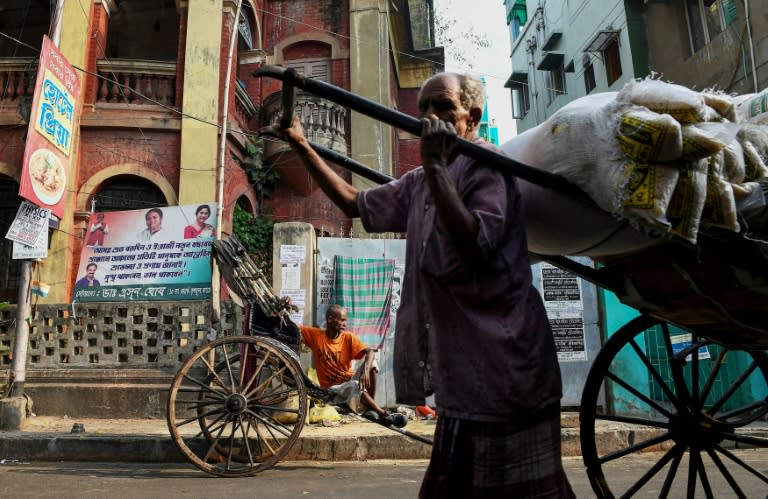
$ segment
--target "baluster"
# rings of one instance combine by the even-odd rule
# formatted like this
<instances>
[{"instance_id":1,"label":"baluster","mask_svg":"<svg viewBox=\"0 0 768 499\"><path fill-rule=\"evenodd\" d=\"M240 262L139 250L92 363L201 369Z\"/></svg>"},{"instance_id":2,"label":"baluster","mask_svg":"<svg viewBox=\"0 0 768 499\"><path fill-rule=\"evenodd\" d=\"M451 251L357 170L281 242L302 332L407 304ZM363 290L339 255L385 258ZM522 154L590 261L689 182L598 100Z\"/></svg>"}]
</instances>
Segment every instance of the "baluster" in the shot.
<instances>
[{"instance_id":1,"label":"baluster","mask_svg":"<svg viewBox=\"0 0 768 499\"><path fill-rule=\"evenodd\" d=\"M121 95L121 90L118 84L119 80L116 79L116 76L113 72L109 78L115 78L115 81L110 80L108 83L109 89L109 103L115 103L120 101Z\"/></svg>"},{"instance_id":2,"label":"baluster","mask_svg":"<svg viewBox=\"0 0 768 499\"><path fill-rule=\"evenodd\" d=\"M166 99L166 79L167 77L163 75L156 76L157 86L157 90L155 98L157 102L163 104L167 104Z\"/></svg>"},{"instance_id":3,"label":"baluster","mask_svg":"<svg viewBox=\"0 0 768 499\"><path fill-rule=\"evenodd\" d=\"M176 75L173 75L169 77L169 100L168 104L175 107L176 103L175 99L176 97L175 91L176 89Z\"/></svg>"},{"instance_id":4,"label":"baluster","mask_svg":"<svg viewBox=\"0 0 768 499\"><path fill-rule=\"evenodd\" d=\"M345 137L345 127L346 109L342 108L338 108L337 111L338 122L337 125L337 132L340 136Z\"/></svg>"},{"instance_id":5,"label":"baluster","mask_svg":"<svg viewBox=\"0 0 768 499\"><path fill-rule=\"evenodd\" d=\"M131 88L130 100L132 104L143 104L143 98L139 94L143 94L143 79L144 75L136 73L133 74L134 82Z\"/></svg>"},{"instance_id":6,"label":"baluster","mask_svg":"<svg viewBox=\"0 0 768 499\"><path fill-rule=\"evenodd\" d=\"M332 114L331 118L332 122L332 132L333 136L341 135L339 123L340 123L340 112L338 108L334 107L332 110Z\"/></svg>"},{"instance_id":7,"label":"baluster","mask_svg":"<svg viewBox=\"0 0 768 499\"><path fill-rule=\"evenodd\" d=\"M18 79L16 92L16 96L20 97L24 96L25 92L24 77L24 72L19 72L18 75Z\"/></svg>"},{"instance_id":8,"label":"baluster","mask_svg":"<svg viewBox=\"0 0 768 499\"><path fill-rule=\"evenodd\" d=\"M100 79L100 84L98 100L100 102L107 102L107 99L109 95L107 81L104 77ZM101 76L105 76L102 73Z\"/></svg>"},{"instance_id":9,"label":"baluster","mask_svg":"<svg viewBox=\"0 0 768 499\"><path fill-rule=\"evenodd\" d=\"M329 103L325 102L323 108L323 113L324 121L323 125L325 130L327 134L332 135L331 116L332 109Z\"/></svg>"},{"instance_id":10,"label":"baluster","mask_svg":"<svg viewBox=\"0 0 768 499\"><path fill-rule=\"evenodd\" d=\"M133 74L129 73L123 73L123 85L120 90L121 102L124 103L128 103L133 97L132 85L131 84Z\"/></svg>"},{"instance_id":11,"label":"baluster","mask_svg":"<svg viewBox=\"0 0 768 499\"><path fill-rule=\"evenodd\" d=\"M169 97L170 93L170 76L166 75L162 75L160 79L161 86L158 87L159 91L162 87L162 89L159 100L162 103L166 105L172 105Z\"/></svg>"},{"instance_id":12,"label":"baluster","mask_svg":"<svg viewBox=\"0 0 768 499\"><path fill-rule=\"evenodd\" d=\"M306 102L302 101L299 103L300 109L298 115L301 123L305 130L309 133L311 133L311 117L307 111Z\"/></svg>"},{"instance_id":13,"label":"baluster","mask_svg":"<svg viewBox=\"0 0 768 499\"><path fill-rule=\"evenodd\" d=\"M153 88L153 84L156 79L153 75L146 75L144 79L145 83L145 88L144 93L148 99L155 100L155 94ZM147 100L146 104L150 104L152 102Z\"/></svg>"},{"instance_id":14,"label":"baluster","mask_svg":"<svg viewBox=\"0 0 768 499\"><path fill-rule=\"evenodd\" d=\"M9 100L15 99L16 95L16 72L12 71L9 71L8 75L7 88L8 92Z\"/></svg>"},{"instance_id":15,"label":"baluster","mask_svg":"<svg viewBox=\"0 0 768 499\"><path fill-rule=\"evenodd\" d=\"M313 102L314 106L313 113L316 118L316 124L318 131L319 135L324 135L325 133L323 115L323 102L320 100Z\"/></svg>"},{"instance_id":16,"label":"baluster","mask_svg":"<svg viewBox=\"0 0 768 499\"><path fill-rule=\"evenodd\" d=\"M5 100L8 92L6 87L7 73L4 71L0 71L0 100Z\"/></svg>"},{"instance_id":17,"label":"baluster","mask_svg":"<svg viewBox=\"0 0 768 499\"><path fill-rule=\"evenodd\" d=\"M304 104L306 105L308 126L310 130L311 128L314 135L316 132L316 127L315 122L316 122L314 113L315 109L311 102L308 101Z\"/></svg>"}]
</instances>

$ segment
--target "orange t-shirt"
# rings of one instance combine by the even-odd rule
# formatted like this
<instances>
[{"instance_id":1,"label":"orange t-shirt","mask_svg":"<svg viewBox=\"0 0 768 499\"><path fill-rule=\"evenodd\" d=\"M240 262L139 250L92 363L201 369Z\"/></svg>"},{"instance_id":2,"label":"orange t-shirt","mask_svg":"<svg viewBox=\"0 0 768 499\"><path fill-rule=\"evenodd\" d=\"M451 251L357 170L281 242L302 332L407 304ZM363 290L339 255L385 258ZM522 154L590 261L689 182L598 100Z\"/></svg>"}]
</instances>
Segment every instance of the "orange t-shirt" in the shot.
<instances>
[{"instance_id":1,"label":"orange t-shirt","mask_svg":"<svg viewBox=\"0 0 768 499\"><path fill-rule=\"evenodd\" d=\"M300 330L305 344L311 349L315 363L319 383L321 387L325 388L348 381L353 375L352 360L363 358L368 347L350 332L344 331L336 338L332 340L327 337L324 330L316 327L300 326Z\"/></svg>"}]
</instances>

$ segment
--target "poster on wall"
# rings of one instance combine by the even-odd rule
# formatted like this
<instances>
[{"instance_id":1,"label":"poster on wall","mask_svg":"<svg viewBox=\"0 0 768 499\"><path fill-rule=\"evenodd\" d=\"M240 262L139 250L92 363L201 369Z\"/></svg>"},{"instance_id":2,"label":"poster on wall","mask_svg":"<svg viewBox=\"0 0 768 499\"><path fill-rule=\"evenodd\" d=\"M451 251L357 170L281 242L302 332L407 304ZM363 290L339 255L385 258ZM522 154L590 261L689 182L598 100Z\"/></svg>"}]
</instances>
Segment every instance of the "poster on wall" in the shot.
<instances>
[{"instance_id":1,"label":"poster on wall","mask_svg":"<svg viewBox=\"0 0 768 499\"><path fill-rule=\"evenodd\" d=\"M34 247L40 239L43 233L45 233L47 243L47 229L50 210L39 207L27 201L22 201L17 212L16 216L11 224L5 237L10 240L27 246Z\"/></svg>"},{"instance_id":2,"label":"poster on wall","mask_svg":"<svg viewBox=\"0 0 768 499\"><path fill-rule=\"evenodd\" d=\"M547 263L543 262L540 264L542 283L542 296L553 334L560 362L587 361L583 313L584 309L582 298L580 278L571 273Z\"/></svg>"},{"instance_id":3,"label":"poster on wall","mask_svg":"<svg viewBox=\"0 0 768 499\"><path fill-rule=\"evenodd\" d=\"M212 244L216 236L215 215L217 208L216 202L196 205L172 206L139 210L92 213L88 223L74 291L74 300L81 302L114 301L167 301L208 299L211 295L211 264Z\"/></svg>"},{"instance_id":4,"label":"poster on wall","mask_svg":"<svg viewBox=\"0 0 768 499\"><path fill-rule=\"evenodd\" d=\"M62 219L64 215L67 185L71 170L70 166L74 140L78 127L78 103L80 96L80 79L76 71L61 54L49 38L45 36L43 41L36 83L34 92L21 174L19 195L37 205L51 210L53 214Z\"/></svg>"}]
</instances>

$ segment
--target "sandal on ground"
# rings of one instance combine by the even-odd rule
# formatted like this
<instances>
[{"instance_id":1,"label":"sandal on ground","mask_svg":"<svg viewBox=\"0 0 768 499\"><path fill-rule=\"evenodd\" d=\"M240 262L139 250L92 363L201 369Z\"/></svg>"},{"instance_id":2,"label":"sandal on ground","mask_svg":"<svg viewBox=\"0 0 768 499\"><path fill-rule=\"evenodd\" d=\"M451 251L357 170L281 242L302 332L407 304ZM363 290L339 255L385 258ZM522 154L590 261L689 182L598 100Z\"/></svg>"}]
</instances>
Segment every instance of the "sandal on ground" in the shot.
<instances>
[{"instance_id":1,"label":"sandal on ground","mask_svg":"<svg viewBox=\"0 0 768 499\"><path fill-rule=\"evenodd\" d=\"M367 419L378 422L384 424L388 426L393 426L397 428L404 428L407 424L407 418L403 415L399 413L389 413L382 419L374 410L369 410L362 414Z\"/></svg>"}]
</instances>

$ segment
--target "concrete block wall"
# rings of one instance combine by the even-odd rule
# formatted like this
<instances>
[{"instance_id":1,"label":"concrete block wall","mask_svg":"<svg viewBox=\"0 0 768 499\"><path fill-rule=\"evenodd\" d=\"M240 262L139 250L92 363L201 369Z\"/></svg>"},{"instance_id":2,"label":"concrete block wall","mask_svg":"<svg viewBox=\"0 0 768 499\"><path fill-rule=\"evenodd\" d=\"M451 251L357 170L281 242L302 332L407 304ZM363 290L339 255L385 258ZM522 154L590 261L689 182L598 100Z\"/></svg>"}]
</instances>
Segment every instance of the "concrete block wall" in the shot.
<instances>
[{"instance_id":1,"label":"concrete block wall","mask_svg":"<svg viewBox=\"0 0 768 499\"><path fill-rule=\"evenodd\" d=\"M25 392L33 401L33 412L39 415L66 415L74 417L143 418L164 418L168 389L178 368L187 357L209 341L211 302L185 302L142 302L42 305L33 307L26 369ZM0 345L8 348L0 350L0 382L6 382L11 371L15 332L15 306L10 306L0 311ZM231 302L222 302L222 335L241 334L242 310Z\"/></svg>"},{"instance_id":2,"label":"concrete block wall","mask_svg":"<svg viewBox=\"0 0 768 499\"><path fill-rule=\"evenodd\" d=\"M30 328L27 370L89 366L94 367L175 367L207 341L207 334L210 326L211 302L145 302L42 305L34 307ZM0 369L10 368L15 326L6 322L15 316L15 306L9 306L0 312L4 325L0 325L0 343L11 348L0 357ZM223 334L235 334L241 330L242 311L231 302L224 302L222 306Z\"/></svg>"}]
</instances>

